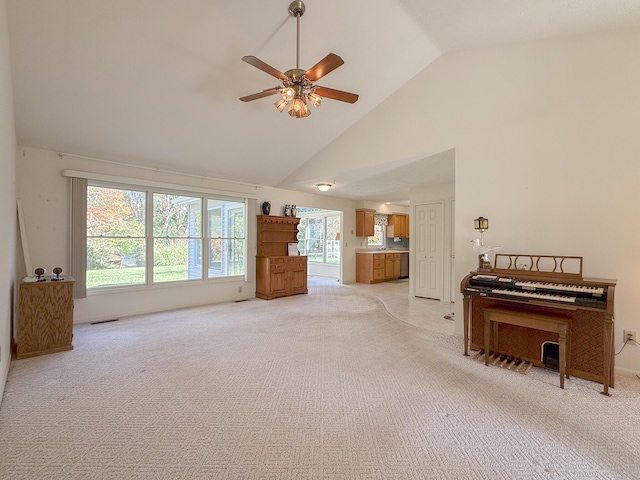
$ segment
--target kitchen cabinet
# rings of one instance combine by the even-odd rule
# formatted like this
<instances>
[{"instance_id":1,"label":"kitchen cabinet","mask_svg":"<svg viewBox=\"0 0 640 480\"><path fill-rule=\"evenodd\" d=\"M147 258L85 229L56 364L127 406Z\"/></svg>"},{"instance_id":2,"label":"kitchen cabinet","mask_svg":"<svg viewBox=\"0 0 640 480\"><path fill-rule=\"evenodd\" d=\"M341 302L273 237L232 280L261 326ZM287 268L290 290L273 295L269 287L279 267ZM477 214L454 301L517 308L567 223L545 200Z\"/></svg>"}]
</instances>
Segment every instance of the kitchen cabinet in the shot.
<instances>
[{"instance_id":1,"label":"kitchen cabinet","mask_svg":"<svg viewBox=\"0 0 640 480\"><path fill-rule=\"evenodd\" d=\"M409 238L409 215L405 214L399 214L395 213L388 216L387 237L392 237Z\"/></svg>"},{"instance_id":2,"label":"kitchen cabinet","mask_svg":"<svg viewBox=\"0 0 640 480\"><path fill-rule=\"evenodd\" d=\"M288 243L297 243L297 238L299 218L278 216L258 215L257 221L256 292L256 297L268 300L275 298L297 294L307 294L307 257L295 255L288 256Z\"/></svg>"},{"instance_id":3,"label":"kitchen cabinet","mask_svg":"<svg viewBox=\"0 0 640 480\"><path fill-rule=\"evenodd\" d=\"M375 210L371 209L356 209L356 237L363 237L374 236L375 232L374 230L375 220Z\"/></svg>"},{"instance_id":4,"label":"kitchen cabinet","mask_svg":"<svg viewBox=\"0 0 640 480\"><path fill-rule=\"evenodd\" d=\"M67 275L63 280L52 280L48 276L42 281L21 283L19 289L19 313L17 329L16 352L16 358L19 359L74 349L72 345L73 329L73 286L76 280Z\"/></svg>"},{"instance_id":5,"label":"kitchen cabinet","mask_svg":"<svg viewBox=\"0 0 640 480\"><path fill-rule=\"evenodd\" d=\"M400 275L401 258L399 253L356 253L356 283L375 283L398 279Z\"/></svg>"},{"instance_id":6,"label":"kitchen cabinet","mask_svg":"<svg viewBox=\"0 0 640 480\"><path fill-rule=\"evenodd\" d=\"M399 253L390 254L386 253L385 256L385 279L394 280L400 278L400 273L401 259Z\"/></svg>"}]
</instances>

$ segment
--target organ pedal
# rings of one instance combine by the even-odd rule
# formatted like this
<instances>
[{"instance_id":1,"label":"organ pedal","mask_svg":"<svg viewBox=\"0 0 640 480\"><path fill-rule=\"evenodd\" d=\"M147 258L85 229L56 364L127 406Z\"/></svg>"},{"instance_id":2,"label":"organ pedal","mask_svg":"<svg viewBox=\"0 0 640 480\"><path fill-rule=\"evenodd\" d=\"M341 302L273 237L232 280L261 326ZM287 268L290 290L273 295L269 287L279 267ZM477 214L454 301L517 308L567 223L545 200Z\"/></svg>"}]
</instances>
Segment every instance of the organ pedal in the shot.
<instances>
[{"instance_id":1,"label":"organ pedal","mask_svg":"<svg viewBox=\"0 0 640 480\"><path fill-rule=\"evenodd\" d=\"M502 368L504 368L527 375L534 365L530 362L511 356L503 355L498 352L489 352L488 354L491 365L497 365ZM478 360L484 362L485 350L479 350L471 357L475 360Z\"/></svg>"}]
</instances>

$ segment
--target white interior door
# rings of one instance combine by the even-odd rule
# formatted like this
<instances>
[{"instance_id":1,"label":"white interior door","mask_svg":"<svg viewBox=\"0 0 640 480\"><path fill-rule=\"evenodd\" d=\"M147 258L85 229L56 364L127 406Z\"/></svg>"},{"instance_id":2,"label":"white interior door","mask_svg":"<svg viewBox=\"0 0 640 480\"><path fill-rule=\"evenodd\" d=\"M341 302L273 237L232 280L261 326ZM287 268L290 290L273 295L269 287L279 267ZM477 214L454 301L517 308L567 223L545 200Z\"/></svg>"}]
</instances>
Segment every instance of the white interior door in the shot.
<instances>
[{"instance_id":1,"label":"white interior door","mask_svg":"<svg viewBox=\"0 0 640 480\"><path fill-rule=\"evenodd\" d=\"M416 219L415 224L416 228L417 246L415 254L417 275L415 291L416 296L442 300L443 290L443 206L441 202L432 204L416 205L415 210ZM411 234L412 240L415 235Z\"/></svg>"}]
</instances>

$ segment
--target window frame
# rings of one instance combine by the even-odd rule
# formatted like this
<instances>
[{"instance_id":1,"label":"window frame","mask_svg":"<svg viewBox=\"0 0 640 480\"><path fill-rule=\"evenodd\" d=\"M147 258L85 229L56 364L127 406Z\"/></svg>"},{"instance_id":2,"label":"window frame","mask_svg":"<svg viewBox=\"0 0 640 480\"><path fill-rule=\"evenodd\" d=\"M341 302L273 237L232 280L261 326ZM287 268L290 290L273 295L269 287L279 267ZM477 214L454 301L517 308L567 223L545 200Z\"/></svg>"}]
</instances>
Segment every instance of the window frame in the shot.
<instances>
[{"instance_id":1,"label":"window frame","mask_svg":"<svg viewBox=\"0 0 640 480\"><path fill-rule=\"evenodd\" d=\"M247 255L248 239L248 197L238 197L210 192L205 193L202 189L191 190L187 187L178 188L111 181L88 178L87 183L87 191L84 196L85 206L88 199L87 195L89 187L96 187L145 192L145 260L144 264L145 272L145 282L141 283L96 287L86 286L86 296L106 293L110 293L143 289L198 283L215 283L231 281L242 279L246 282L249 268ZM197 263L200 270L200 277L166 281L154 281L154 243L157 238L154 231L153 201L155 194L181 196L192 199L197 199L200 211L200 227L199 235L180 237L188 242L195 241L200 242L200 257ZM211 276L208 266L210 258L209 245L211 240L209 228L209 200L219 203L235 204L232 210L242 209L243 220L242 227L243 237L223 238L222 241L242 241L241 267L243 272L231 275ZM89 237L85 223L84 234L86 253L86 242ZM187 257L187 276L191 266ZM85 266L84 272L79 272L86 277L88 270ZM189 221L192 216L188 213Z\"/></svg>"}]
</instances>

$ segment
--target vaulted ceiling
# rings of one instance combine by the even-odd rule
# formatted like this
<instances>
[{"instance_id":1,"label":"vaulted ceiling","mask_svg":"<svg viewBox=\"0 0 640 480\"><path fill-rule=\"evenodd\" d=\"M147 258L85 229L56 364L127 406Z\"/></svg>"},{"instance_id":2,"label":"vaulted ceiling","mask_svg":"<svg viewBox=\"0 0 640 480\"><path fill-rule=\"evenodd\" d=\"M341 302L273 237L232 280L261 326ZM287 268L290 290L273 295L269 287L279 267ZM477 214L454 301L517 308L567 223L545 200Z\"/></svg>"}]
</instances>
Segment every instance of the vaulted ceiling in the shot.
<instances>
[{"instance_id":1,"label":"vaulted ceiling","mask_svg":"<svg viewBox=\"0 0 640 480\"><path fill-rule=\"evenodd\" d=\"M327 99L306 119L294 119L276 110L273 96L243 104L237 98L279 85L276 79L240 60L243 55L254 55L282 72L296 66L296 20L288 14L289 0L81 0L7 0L17 136L20 145L222 179L311 191L313 180L285 186L282 182L294 171L304 171L305 163L437 58L445 52L639 26L640 4L637 0L355 0L305 0L306 11L300 21L300 68L307 69L330 52L340 55L346 63L316 83L361 95L354 105ZM415 183L453 181L454 169L451 151L423 159L390 158L387 166L355 171L340 177L342 197L372 200L403 199ZM327 180L337 180L327 171Z\"/></svg>"}]
</instances>

